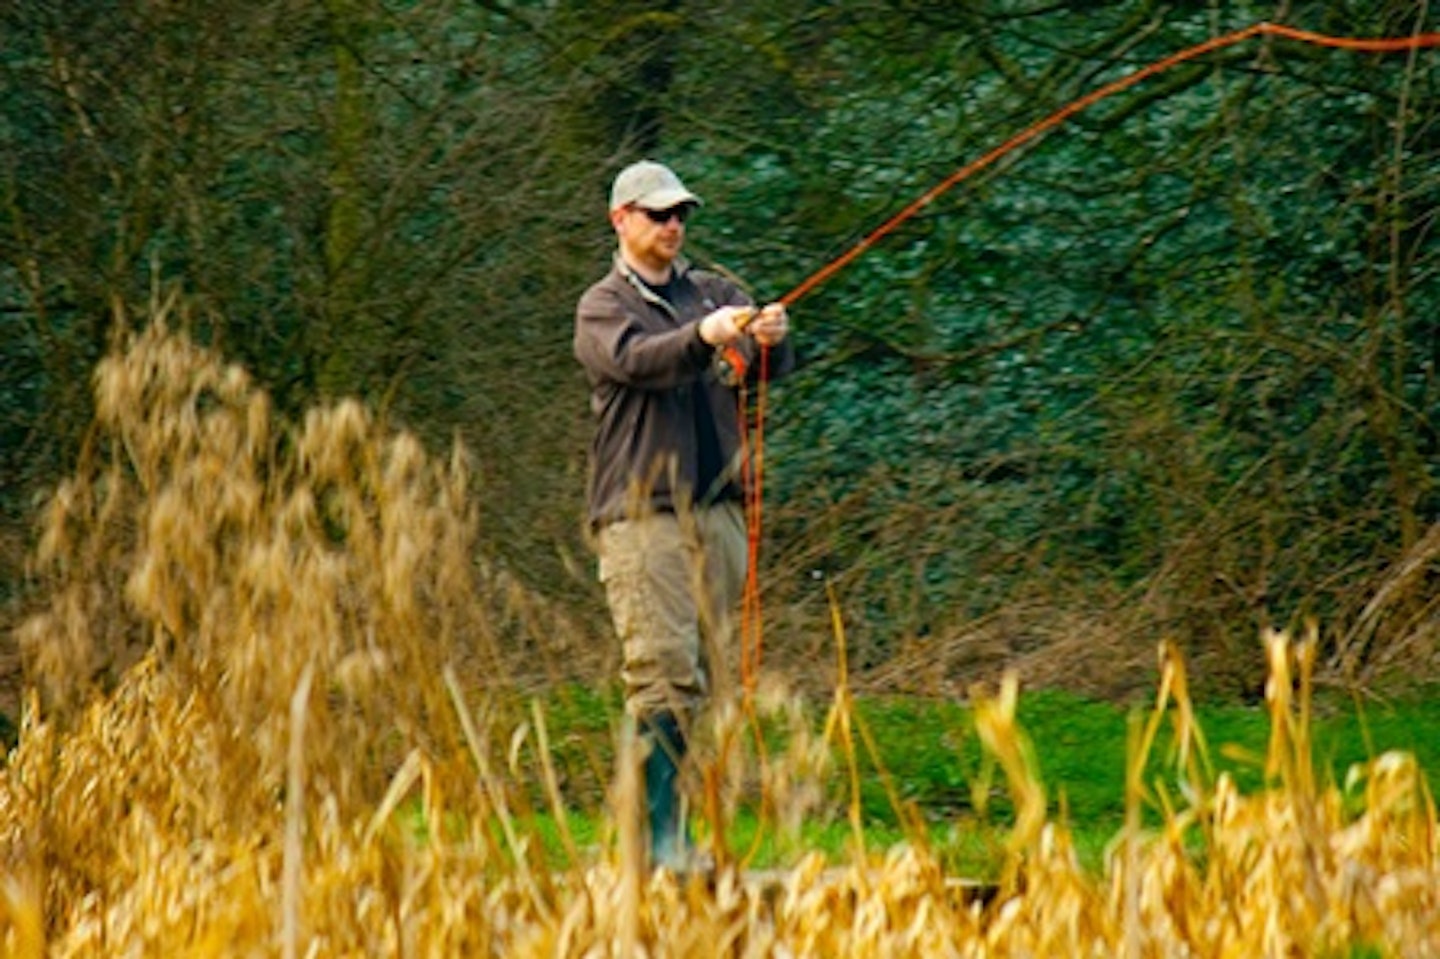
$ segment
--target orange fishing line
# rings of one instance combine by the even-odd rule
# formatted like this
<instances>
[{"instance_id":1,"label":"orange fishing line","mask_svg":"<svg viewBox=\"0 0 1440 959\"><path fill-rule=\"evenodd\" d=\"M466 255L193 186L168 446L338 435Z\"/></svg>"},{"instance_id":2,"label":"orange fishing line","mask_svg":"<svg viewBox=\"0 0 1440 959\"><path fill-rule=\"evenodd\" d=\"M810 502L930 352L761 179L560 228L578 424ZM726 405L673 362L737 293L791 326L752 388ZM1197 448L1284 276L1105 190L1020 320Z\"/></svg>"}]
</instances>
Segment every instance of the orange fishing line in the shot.
<instances>
[{"instance_id":1,"label":"orange fishing line","mask_svg":"<svg viewBox=\"0 0 1440 959\"><path fill-rule=\"evenodd\" d=\"M753 432L750 427L747 406L747 391L742 382L738 397L740 438L743 459L742 468L742 482L747 528L747 561L740 622L740 673L747 700L753 691L759 673L762 630L758 573L762 528L764 431L766 384L769 374L769 348L762 345L759 358L759 370Z\"/></svg>"}]
</instances>

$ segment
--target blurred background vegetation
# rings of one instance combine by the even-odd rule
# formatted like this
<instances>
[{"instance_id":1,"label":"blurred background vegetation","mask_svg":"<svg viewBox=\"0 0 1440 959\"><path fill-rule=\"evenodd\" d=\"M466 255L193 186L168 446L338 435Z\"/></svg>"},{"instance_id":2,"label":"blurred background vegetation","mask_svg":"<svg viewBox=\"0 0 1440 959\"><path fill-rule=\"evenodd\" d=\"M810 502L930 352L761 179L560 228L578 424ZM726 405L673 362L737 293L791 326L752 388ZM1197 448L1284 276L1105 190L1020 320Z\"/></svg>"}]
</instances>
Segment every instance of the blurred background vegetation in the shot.
<instances>
[{"instance_id":1,"label":"blurred background vegetation","mask_svg":"<svg viewBox=\"0 0 1440 959\"><path fill-rule=\"evenodd\" d=\"M121 328L142 325L156 296L179 295L189 335L249 368L293 423L317 402L356 395L439 454L460 440L477 470L478 572L508 584L516 675L532 681L608 678L615 657L580 520L589 418L584 381L569 351L574 300L609 264L605 195L615 171L642 155L669 161L707 202L690 229L690 253L742 276L760 299L777 298L952 170L1098 85L1184 47L1264 19L1349 36L1440 30L1440 15L1423 0L1174 3L1041 0L811 2L270 0L202 6L143 0L13 0L0 8L0 588L6 668L18 661L10 631L32 598L26 567L39 506L85 449L93 412L90 374ZM765 574L767 660L819 685L833 679L828 583L841 608L857 684L879 689L953 694L1012 665L1031 683L1120 698L1154 686L1156 640L1169 635L1187 652L1198 690L1233 699L1258 694L1261 628L1321 622L1323 682L1380 685L1437 673L1440 428L1440 54L1356 54L1264 39L1179 67L1099 105L945 196L791 310L803 368L769 397Z\"/></svg>"}]
</instances>

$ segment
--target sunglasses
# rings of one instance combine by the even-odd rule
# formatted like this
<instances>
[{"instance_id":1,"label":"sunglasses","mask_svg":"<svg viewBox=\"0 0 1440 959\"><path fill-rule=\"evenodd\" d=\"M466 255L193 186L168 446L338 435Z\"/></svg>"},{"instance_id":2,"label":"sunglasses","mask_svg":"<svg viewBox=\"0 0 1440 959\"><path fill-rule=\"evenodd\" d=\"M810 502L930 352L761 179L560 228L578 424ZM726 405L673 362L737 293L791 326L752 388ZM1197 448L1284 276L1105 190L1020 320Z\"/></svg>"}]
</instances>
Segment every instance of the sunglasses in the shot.
<instances>
[{"instance_id":1,"label":"sunglasses","mask_svg":"<svg viewBox=\"0 0 1440 959\"><path fill-rule=\"evenodd\" d=\"M681 224L685 223L693 209L693 204L684 203L662 210L656 210L639 207L635 207L651 221L659 225L666 225L672 218L677 218Z\"/></svg>"}]
</instances>

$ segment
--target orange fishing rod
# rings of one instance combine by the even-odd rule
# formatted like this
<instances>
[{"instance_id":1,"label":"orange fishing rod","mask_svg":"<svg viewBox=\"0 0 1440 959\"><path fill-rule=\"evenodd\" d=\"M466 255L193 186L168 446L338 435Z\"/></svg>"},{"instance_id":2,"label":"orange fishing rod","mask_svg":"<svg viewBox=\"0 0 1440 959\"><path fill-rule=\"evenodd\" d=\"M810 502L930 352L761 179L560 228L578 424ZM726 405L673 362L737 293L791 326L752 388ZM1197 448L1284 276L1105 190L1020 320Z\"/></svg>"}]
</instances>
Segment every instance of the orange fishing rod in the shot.
<instances>
[{"instance_id":1,"label":"orange fishing rod","mask_svg":"<svg viewBox=\"0 0 1440 959\"><path fill-rule=\"evenodd\" d=\"M1318 46L1362 52L1389 53L1440 47L1440 33L1416 33L1408 37L1356 38L1328 35L1268 22L1259 22L1243 29L1215 37L1165 57L1103 85L1060 108L949 175L865 235L847 250L822 266L777 301L787 308L821 285L948 190L1098 102L1180 64L1257 37L1273 36ZM751 691L759 670L761 647L761 619L758 572L763 484L763 421L766 384L763 376L757 387L756 425L750 451L746 493L750 546L741 623L741 675L747 692Z\"/></svg>"},{"instance_id":2,"label":"orange fishing rod","mask_svg":"<svg viewBox=\"0 0 1440 959\"><path fill-rule=\"evenodd\" d=\"M1161 59L1091 91L1018 133L983 155L959 168L874 229L849 249L817 270L777 301L787 306L793 304L851 263L879 241L955 185L986 168L1017 148L1039 137L1095 103L1182 63L1258 36L1277 36L1321 46L1367 52L1397 52L1440 46L1440 33L1420 33L1404 38L1348 38L1325 35L1267 22L1260 22L1244 29L1208 40Z\"/></svg>"}]
</instances>

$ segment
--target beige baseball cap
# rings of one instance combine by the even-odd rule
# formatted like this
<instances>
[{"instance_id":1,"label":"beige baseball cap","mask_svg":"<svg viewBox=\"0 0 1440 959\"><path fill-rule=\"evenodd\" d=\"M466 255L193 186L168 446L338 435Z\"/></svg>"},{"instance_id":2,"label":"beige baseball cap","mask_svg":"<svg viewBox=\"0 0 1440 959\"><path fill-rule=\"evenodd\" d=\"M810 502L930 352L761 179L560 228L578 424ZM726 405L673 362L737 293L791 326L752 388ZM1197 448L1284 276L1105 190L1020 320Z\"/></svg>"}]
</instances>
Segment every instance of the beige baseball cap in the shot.
<instances>
[{"instance_id":1,"label":"beige baseball cap","mask_svg":"<svg viewBox=\"0 0 1440 959\"><path fill-rule=\"evenodd\" d=\"M682 203L702 204L700 198L686 188L680 179L669 167L651 160L642 160L626 167L615 177L610 198L610 209L614 210L631 204L648 209L659 210L668 209Z\"/></svg>"}]
</instances>

